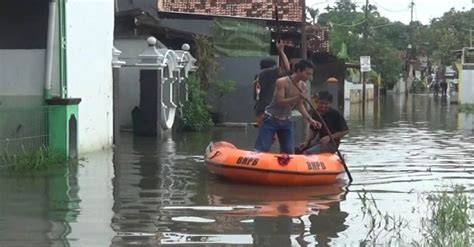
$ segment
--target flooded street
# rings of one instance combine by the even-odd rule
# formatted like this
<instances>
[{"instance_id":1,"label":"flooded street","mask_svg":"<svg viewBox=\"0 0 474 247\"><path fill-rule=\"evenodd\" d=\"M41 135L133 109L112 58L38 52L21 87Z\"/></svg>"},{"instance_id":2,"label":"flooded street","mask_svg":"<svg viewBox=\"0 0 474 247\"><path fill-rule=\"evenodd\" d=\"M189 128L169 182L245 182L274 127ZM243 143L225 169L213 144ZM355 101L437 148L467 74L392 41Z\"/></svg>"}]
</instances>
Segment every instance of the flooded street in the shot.
<instances>
[{"instance_id":1,"label":"flooded street","mask_svg":"<svg viewBox=\"0 0 474 247\"><path fill-rule=\"evenodd\" d=\"M115 149L85 155L85 159L80 166L56 171L39 176L19 176L0 169L0 246L148 246L194 244L223 246L228 244L266 246L359 246L362 242L370 243L407 245L419 239L422 218L427 216L426 194L451 188L455 184L464 186L470 198L474 201L474 144L473 115L458 114L457 105L450 105L441 99L425 95L414 95L407 98L388 96L375 105L370 104L364 113L359 105L350 105L345 113L351 131L340 147L355 181L348 188L344 185L297 187L293 188L254 186L234 184L217 179L209 173L203 162L204 148L213 140L227 140L242 148L252 149L256 134L255 128L217 128L205 133L176 133L160 142L153 139L137 138L128 133L124 133Z\"/></svg>"}]
</instances>

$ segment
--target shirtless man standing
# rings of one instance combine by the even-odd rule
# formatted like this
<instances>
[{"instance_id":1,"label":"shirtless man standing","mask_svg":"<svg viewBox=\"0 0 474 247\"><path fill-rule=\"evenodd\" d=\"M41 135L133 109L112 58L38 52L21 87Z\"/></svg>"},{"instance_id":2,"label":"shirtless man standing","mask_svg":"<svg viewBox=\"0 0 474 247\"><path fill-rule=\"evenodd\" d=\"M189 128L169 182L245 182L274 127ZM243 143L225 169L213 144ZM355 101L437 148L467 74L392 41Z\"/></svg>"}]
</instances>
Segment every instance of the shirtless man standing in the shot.
<instances>
[{"instance_id":1,"label":"shirtless man standing","mask_svg":"<svg viewBox=\"0 0 474 247\"><path fill-rule=\"evenodd\" d=\"M279 78L276 83L274 94L272 101L265 109L265 113L263 123L259 130L255 146L256 151L261 152L268 152L271 147L275 133L277 134L280 145L280 153L294 154L294 133L293 124L291 117L293 108L297 107L305 120L312 126L317 129L321 128L321 123L312 119L306 110L304 103L305 95L298 90L293 82L295 82L301 91L304 91L304 82L313 77L314 66L309 60L300 60L294 67L294 73L290 76Z\"/></svg>"}]
</instances>

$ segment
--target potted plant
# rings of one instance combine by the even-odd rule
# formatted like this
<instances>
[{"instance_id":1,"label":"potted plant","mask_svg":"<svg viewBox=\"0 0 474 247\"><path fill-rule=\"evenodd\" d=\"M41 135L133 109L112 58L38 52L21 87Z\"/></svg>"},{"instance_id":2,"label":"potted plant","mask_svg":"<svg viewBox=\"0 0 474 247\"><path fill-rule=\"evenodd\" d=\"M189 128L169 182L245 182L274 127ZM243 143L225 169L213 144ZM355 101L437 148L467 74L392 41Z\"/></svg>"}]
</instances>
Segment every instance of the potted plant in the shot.
<instances>
[{"instance_id":1,"label":"potted plant","mask_svg":"<svg viewBox=\"0 0 474 247\"><path fill-rule=\"evenodd\" d=\"M216 80L211 84L210 89L210 104L211 102L210 111L212 120L215 124L219 124L223 122L226 114L222 109L223 101L224 96L231 92L235 89L235 82L231 80Z\"/></svg>"}]
</instances>

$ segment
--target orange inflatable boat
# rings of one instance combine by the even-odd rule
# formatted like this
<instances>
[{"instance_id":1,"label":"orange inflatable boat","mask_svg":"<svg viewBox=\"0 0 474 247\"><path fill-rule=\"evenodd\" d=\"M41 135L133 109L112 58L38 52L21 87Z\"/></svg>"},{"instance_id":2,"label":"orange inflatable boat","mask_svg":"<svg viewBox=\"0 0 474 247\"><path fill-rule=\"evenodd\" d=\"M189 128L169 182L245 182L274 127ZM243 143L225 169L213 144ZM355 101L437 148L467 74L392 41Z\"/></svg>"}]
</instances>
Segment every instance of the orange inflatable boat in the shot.
<instances>
[{"instance_id":1,"label":"orange inflatable boat","mask_svg":"<svg viewBox=\"0 0 474 247\"><path fill-rule=\"evenodd\" d=\"M205 160L209 169L217 175L233 181L246 183L272 185L289 185L293 186L304 185L316 185L333 184L342 180L345 172L344 167L339 157L335 154L328 153L313 155L285 155L270 153L261 153L250 151L241 150L237 148L232 144L227 142L217 142L215 143L210 143L206 149Z\"/></svg>"}]
</instances>

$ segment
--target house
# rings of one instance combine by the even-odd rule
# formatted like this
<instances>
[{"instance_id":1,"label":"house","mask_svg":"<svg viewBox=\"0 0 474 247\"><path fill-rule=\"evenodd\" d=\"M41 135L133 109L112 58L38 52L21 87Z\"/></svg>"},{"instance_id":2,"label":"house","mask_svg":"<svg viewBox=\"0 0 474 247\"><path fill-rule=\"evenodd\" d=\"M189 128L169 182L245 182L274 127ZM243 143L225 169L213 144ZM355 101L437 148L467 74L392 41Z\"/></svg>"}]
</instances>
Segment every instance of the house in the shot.
<instances>
[{"instance_id":1,"label":"house","mask_svg":"<svg viewBox=\"0 0 474 247\"><path fill-rule=\"evenodd\" d=\"M173 58L167 59L159 59L163 64L161 70L157 64L156 69L160 71L159 80L163 81L163 85L166 90L177 90L176 94L181 96L167 100L183 102L185 97L183 90L184 83L183 79L187 76L189 71L194 70L194 64L195 60L188 51L188 44L194 42L193 33L162 26L159 21L148 12L137 8L132 8L121 11L115 13L114 46L121 51L121 59L126 63L120 70L118 75L119 79L116 83L119 87L117 98L119 106L117 117L118 128L124 131L132 129L133 123L132 111L135 111L136 116L140 104L143 108L143 92L151 91L143 88L143 79L140 72L145 69L151 69L140 66L141 60L140 56L148 47L147 40L151 37L157 37L154 47L158 50L151 49L151 53L161 56L167 54ZM180 107L182 103L174 104L170 104L171 108ZM174 119L174 113L170 114L164 114L170 118ZM167 72L164 67L173 68L171 72ZM157 111L153 110L154 113L149 113L142 115L155 115ZM158 94L166 96L170 94L164 92ZM173 122L171 121L164 125L172 126ZM158 111L163 110L160 103ZM156 135L150 129L150 135ZM170 79L173 86L169 85ZM149 106L154 109L157 106ZM153 97L149 95L145 97Z\"/></svg>"},{"instance_id":2,"label":"house","mask_svg":"<svg viewBox=\"0 0 474 247\"><path fill-rule=\"evenodd\" d=\"M47 146L54 150L68 155L78 152L83 153L110 147L112 143L112 69L111 65L113 40L114 12L114 1L91 0L87 1L75 0L54 0L48 1L36 0L22 1L6 0L0 2L0 25L3 32L0 38L0 119L0 150L6 148L8 153L30 152L42 146Z\"/></svg>"},{"instance_id":3,"label":"house","mask_svg":"<svg viewBox=\"0 0 474 247\"><path fill-rule=\"evenodd\" d=\"M253 0L242 2L220 0L212 1L174 1L166 0L157 2L156 8L142 6L119 0L119 6L116 13L115 42L117 48L123 51L123 57L128 58L130 63L137 62L131 55L137 53L137 49L128 46L143 47L143 40L150 35L156 36L163 46L172 49L179 49L184 43L191 44L190 53L195 55L194 39L193 35L198 34L212 37L219 53L218 61L220 68L217 78L236 81L236 88L229 96L228 101L224 102L223 107L227 113L225 121L232 122L254 122L252 91L251 83L260 69L259 64L261 58L278 55L274 44L278 35L277 30L279 26L281 33L281 37L288 45L286 52L290 59L296 60L301 57L301 16L302 12L300 1L286 1L279 6L279 25L276 24L273 3ZM329 51L328 29L323 27L307 28L308 57L315 53ZM125 125L129 125L131 121L128 113L121 117ZM136 77L136 71L134 76L129 73L120 73L127 81ZM219 35L233 28L233 32ZM149 1L143 1L145 5L149 6ZM241 104L233 104L236 100ZM253 37L250 40L244 37Z\"/></svg>"},{"instance_id":4,"label":"house","mask_svg":"<svg viewBox=\"0 0 474 247\"><path fill-rule=\"evenodd\" d=\"M459 91L459 103L465 105L470 105L470 106L474 105L474 47L464 47L462 50L461 63L461 67Z\"/></svg>"}]
</instances>

